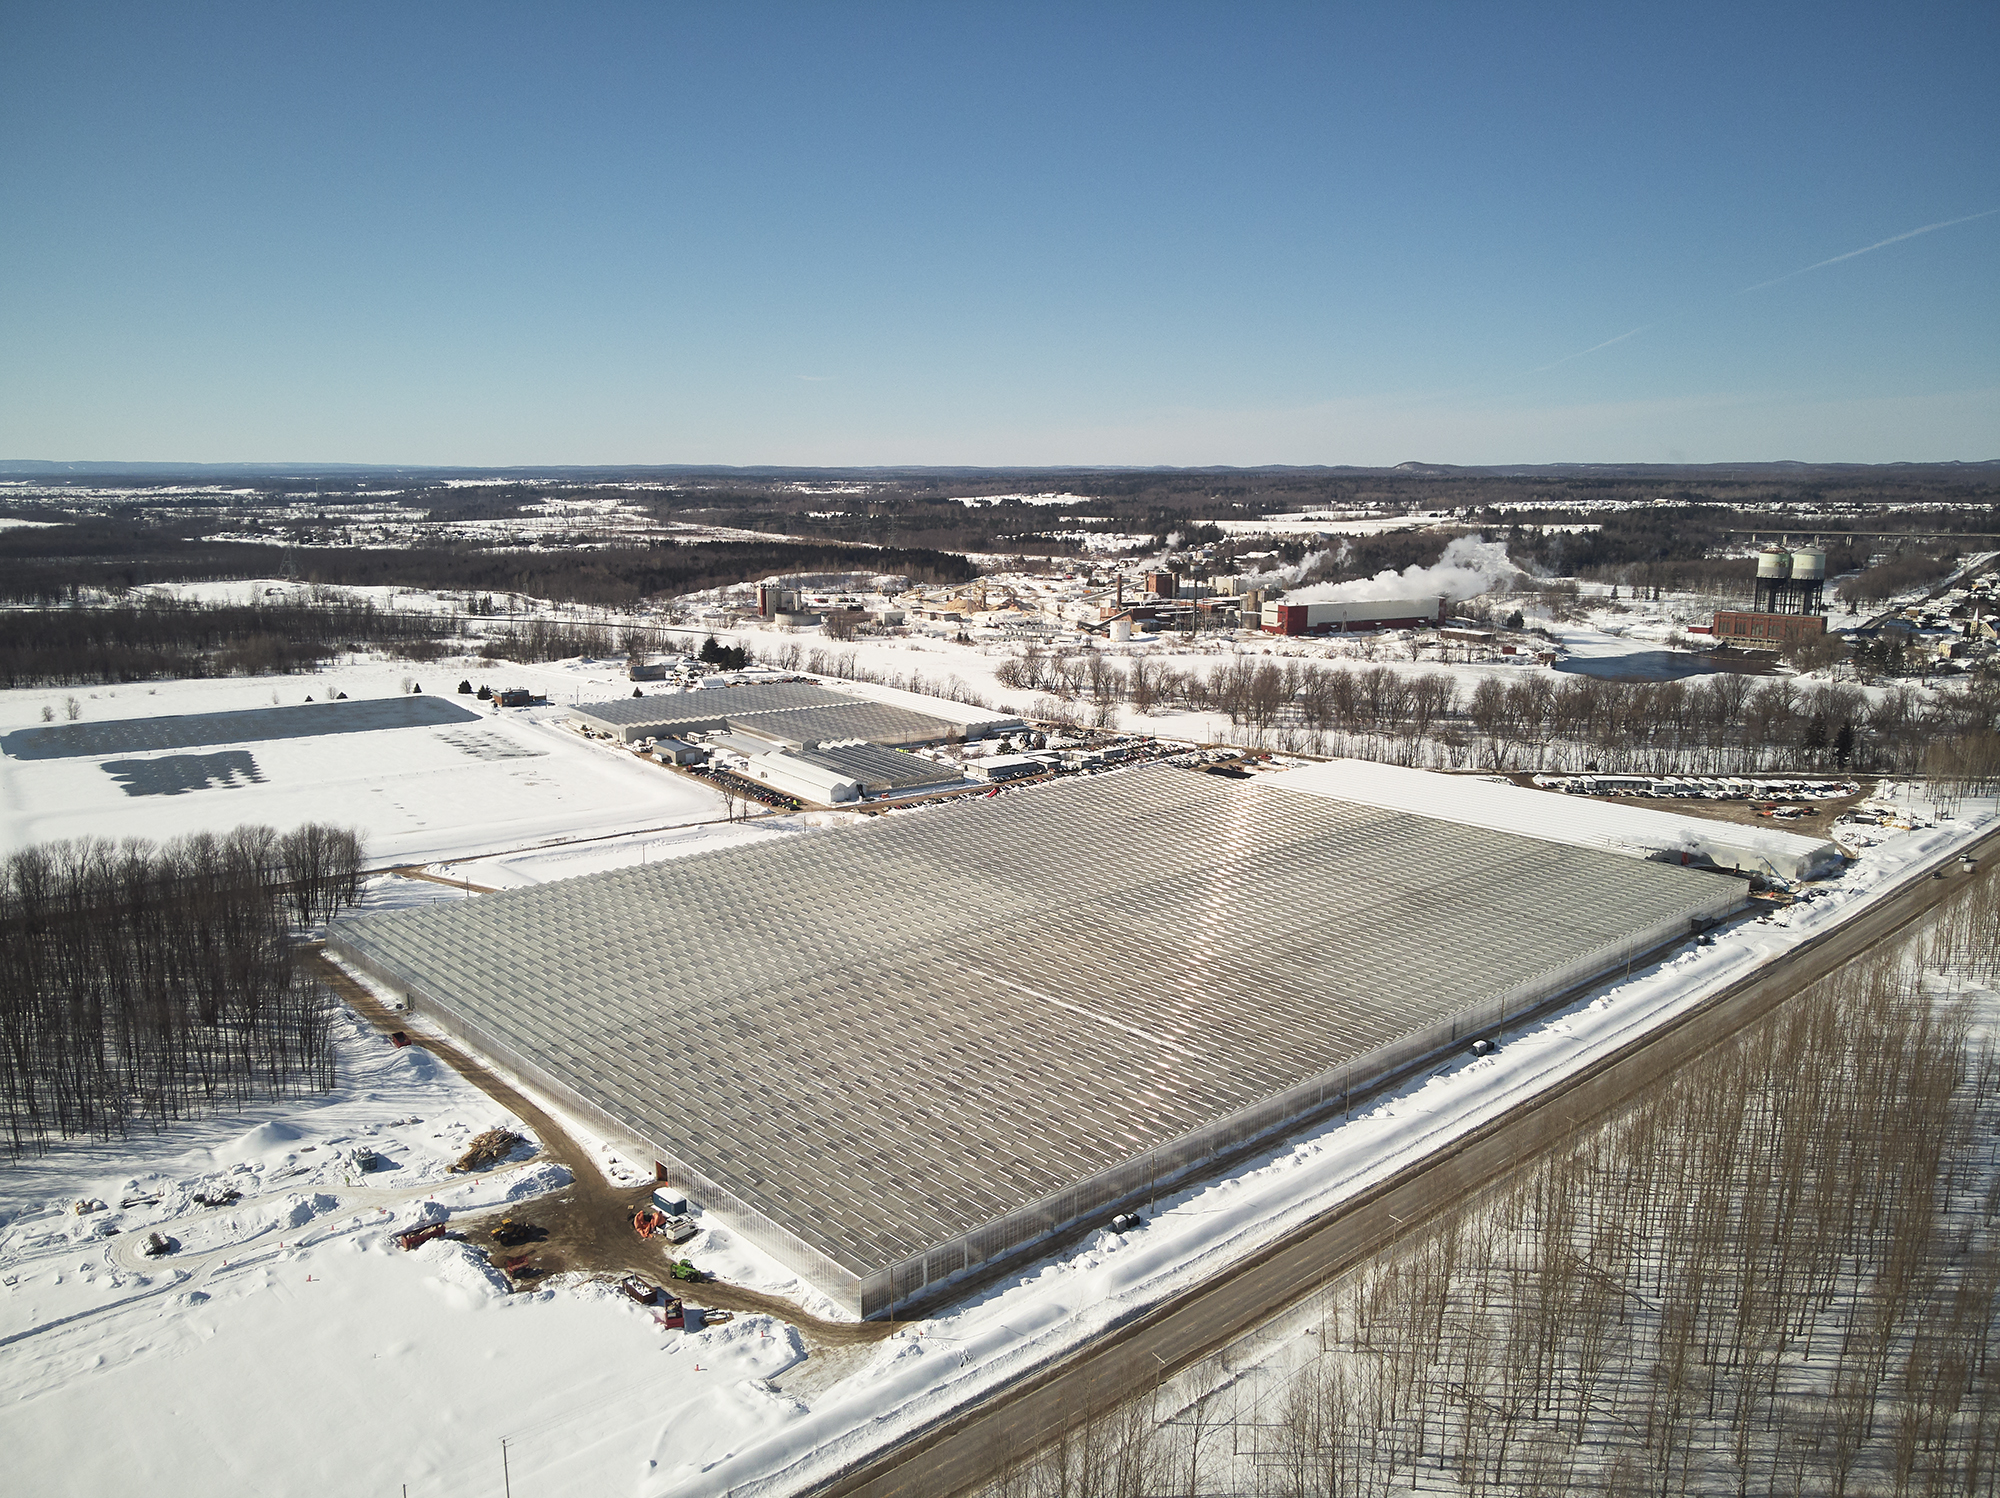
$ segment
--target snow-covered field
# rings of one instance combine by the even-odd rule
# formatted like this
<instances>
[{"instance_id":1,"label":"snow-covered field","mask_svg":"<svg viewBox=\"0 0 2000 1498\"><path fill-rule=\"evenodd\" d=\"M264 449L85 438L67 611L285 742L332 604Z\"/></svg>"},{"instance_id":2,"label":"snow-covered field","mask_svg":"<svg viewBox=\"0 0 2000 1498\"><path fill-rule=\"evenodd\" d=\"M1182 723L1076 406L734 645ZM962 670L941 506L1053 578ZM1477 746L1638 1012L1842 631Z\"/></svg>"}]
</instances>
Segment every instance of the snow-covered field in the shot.
<instances>
[{"instance_id":1,"label":"snow-covered field","mask_svg":"<svg viewBox=\"0 0 2000 1498\"><path fill-rule=\"evenodd\" d=\"M393 1050L359 1021L340 1022L339 1085L325 1096L238 1111L125 1142L63 1145L44 1158L0 1167L0 1444L10 1492L105 1494L139 1487L160 1495L369 1493L488 1494L501 1487L501 1439L519 1493L595 1495L670 1486L799 1413L763 1383L799 1361L803 1347L792 1330L759 1316L691 1335L661 1329L611 1285L571 1282L514 1295L467 1245L442 1240L404 1254L390 1234L441 1213L457 1215L531 1197L567 1182L560 1166L519 1161L470 1178L445 1174L472 1134L494 1125L527 1130L420 1049ZM149 1260L139 1249L154 1229L180 1241L173 1256ZM386 1164L364 1175L353 1163L356 1145L379 1151ZM192 1200L230 1189L242 1199L217 1210ZM77 1200L106 1205L77 1216Z\"/></svg>"},{"instance_id":2,"label":"snow-covered field","mask_svg":"<svg viewBox=\"0 0 2000 1498\"><path fill-rule=\"evenodd\" d=\"M1290 534L1371 535L1392 531L1427 529L1456 522L1458 518L1452 512L1415 512L1399 515L1354 515L1306 511L1268 515L1246 520L1222 519L1206 522L1231 535Z\"/></svg>"},{"instance_id":3,"label":"snow-covered field","mask_svg":"<svg viewBox=\"0 0 2000 1498\"><path fill-rule=\"evenodd\" d=\"M54 725L66 724L65 702L76 699L82 724L301 704L308 695L321 703L344 691L351 701L400 695L424 676L473 721L201 745L199 749L116 752L49 759L0 758L0 851L58 838L143 836L157 839L260 821L283 829L311 820L356 826L372 861L418 862L644 828L685 825L723 816L722 798L706 786L581 739L558 726L553 710L498 710L451 690L464 675L508 685L547 675L599 691L595 675L443 663L348 664L320 674L166 682L93 691L0 691L0 732L45 726L42 708L54 709ZM124 787L135 781L166 786L134 795Z\"/></svg>"}]
</instances>

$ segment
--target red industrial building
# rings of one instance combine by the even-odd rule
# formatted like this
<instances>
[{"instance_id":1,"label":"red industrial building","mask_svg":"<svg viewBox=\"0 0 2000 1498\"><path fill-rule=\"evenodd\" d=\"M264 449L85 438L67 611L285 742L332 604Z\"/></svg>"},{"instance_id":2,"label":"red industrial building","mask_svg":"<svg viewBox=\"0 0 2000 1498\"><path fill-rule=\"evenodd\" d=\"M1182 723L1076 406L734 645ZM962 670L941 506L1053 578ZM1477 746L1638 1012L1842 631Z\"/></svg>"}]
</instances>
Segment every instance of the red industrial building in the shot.
<instances>
[{"instance_id":1,"label":"red industrial building","mask_svg":"<svg viewBox=\"0 0 2000 1498\"><path fill-rule=\"evenodd\" d=\"M1440 595L1410 598L1265 604L1261 612L1261 629L1266 633L1289 636L1322 635L1383 629L1428 628L1446 623L1445 599Z\"/></svg>"},{"instance_id":2,"label":"red industrial building","mask_svg":"<svg viewBox=\"0 0 2000 1498\"><path fill-rule=\"evenodd\" d=\"M1714 634L1718 641L1758 644L1792 644L1826 633L1825 616L1814 614L1770 614L1747 611L1717 611L1714 621Z\"/></svg>"}]
</instances>

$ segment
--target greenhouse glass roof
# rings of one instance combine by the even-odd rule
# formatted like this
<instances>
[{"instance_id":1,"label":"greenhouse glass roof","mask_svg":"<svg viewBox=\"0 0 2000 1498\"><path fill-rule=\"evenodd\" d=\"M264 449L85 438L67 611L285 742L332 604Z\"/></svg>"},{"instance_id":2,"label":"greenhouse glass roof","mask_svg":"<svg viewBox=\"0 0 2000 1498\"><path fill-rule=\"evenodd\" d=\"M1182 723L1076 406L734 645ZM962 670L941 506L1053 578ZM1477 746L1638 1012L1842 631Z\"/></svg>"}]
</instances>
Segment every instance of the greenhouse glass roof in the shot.
<instances>
[{"instance_id":1,"label":"greenhouse glass roof","mask_svg":"<svg viewBox=\"0 0 2000 1498\"><path fill-rule=\"evenodd\" d=\"M1741 886L1717 876L1246 782L1155 767L1091 777L655 865L340 923L334 945L457 1012L601 1109L699 1169L791 1234L857 1274L874 1272L1527 982L1564 972L1634 935L1733 907Z\"/></svg>"},{"instance_id":2,"label":"greenhouse glass roof","mask_svg":"<svg viewBox=\"0 0 2000 1498\"><path fill-rule=\"evenodd\" d=\"M892 743L927 743L965 736L963 725L899 707L838 693L810 683L779 682L636 697L569 708L569 716L608 730L657 729L663 734L725 724L795 748L827 740L861 739Z\"/></svg>"}]
</instances>

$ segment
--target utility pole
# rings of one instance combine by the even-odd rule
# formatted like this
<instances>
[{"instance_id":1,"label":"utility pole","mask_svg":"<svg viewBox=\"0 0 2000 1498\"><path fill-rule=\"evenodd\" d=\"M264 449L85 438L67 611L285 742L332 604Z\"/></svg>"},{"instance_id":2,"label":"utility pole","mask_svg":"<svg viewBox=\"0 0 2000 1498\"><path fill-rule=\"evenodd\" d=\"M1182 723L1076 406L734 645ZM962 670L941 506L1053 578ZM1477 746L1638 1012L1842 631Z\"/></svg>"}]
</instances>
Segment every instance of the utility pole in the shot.
<instances>
[{"instance_id":1,"label":"utility pole","mask_svg":"<svg viewBox=\"0 0 2000 1498\"><path fill-rule=\"evenodd\" d=\"M501 1442L503 1461L503 1481L505 1492L505 1498L511 1498L511 1483L507 1452L508 1440L503 1438Z\"/></svg>"}]
</instances>

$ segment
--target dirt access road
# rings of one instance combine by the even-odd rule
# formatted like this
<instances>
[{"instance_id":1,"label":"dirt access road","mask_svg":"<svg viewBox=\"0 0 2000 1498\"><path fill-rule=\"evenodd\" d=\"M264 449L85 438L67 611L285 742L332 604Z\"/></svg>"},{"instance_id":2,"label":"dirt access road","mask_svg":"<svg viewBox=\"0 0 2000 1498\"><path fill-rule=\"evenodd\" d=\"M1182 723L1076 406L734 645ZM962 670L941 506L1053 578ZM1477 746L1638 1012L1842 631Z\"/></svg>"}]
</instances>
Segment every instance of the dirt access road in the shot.
<instances>
[{"instance_id":1,"label":"dirt access road","mask_svg":"<svg viewBox=\"0 0 2000 1498\"><path fill-rule=\"evenodd\" d=\"M569 1169L572 1185L509 1208L454 1221L453 1228L481 1247L490 1244L490 1228L506 1216L531 1227L531 1239L512 1252L530 1253L537 1278L566 1271L621 1277L632 1273L657 1284L668 1284L668 1269L674 1256L663 1244L639 1240L630 1222L634 1212L650 1198L652 1186L618 1187L606 1180L590 1154L554 1117L471 1055L440 1039L412 1033L411 1043L431 1053L533 1130L542 1143L544 1155ZM798 1328L808 1343L831 1347L879 1341L895 1330L894 1322L834 1322L810 1315L791 1302L724 1282L710 1281L698 1285L673 1285L674 1291L698 1306L774 1316ZM314 977L334 991L351 1010L386 1034L402 1029L407 1020L387 1008L318 950L308 960Z\"/></svg>"},{"instance_id":2,"label":"dirt access road","mask_svg":"<svg viewBox=\"0 0 2000 1498\"><path fill-rule=\"evenodd\" d=\"M1899 935L1967 877L1953 871L1941 882L1920 870L1880 904L1729 987L1690 1011L1403 1171L1362 1196L1337 1207L1204 1285L1162 1304L1063 1359L814 1487L815 1498L940 1498L973 1491L1018 1458L1040 1451L1092 1413L1115 1408L1267 1322L1272 1316L1432 1222L1583 1130L1596 1127L1656 1083L1731 1038L1827 974ZM1983 858L1981 878L2000 877L1990 863L2000 845L2000 829L1965 850Z\"/></svg>"},{"instance_id":3,"label":"dirt access road","mask_svg":"<svg viewBox=\"0 0 2000 1498\"><path fill-rule=\"evenodd\" d=\"M496 892L493 887L472 884L465 880L455 879L432 873L420 865L393 866L386 872L407 879L432 883L468 893L488 894Z\"/></svg>"}]
</instances>

